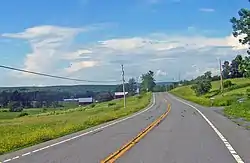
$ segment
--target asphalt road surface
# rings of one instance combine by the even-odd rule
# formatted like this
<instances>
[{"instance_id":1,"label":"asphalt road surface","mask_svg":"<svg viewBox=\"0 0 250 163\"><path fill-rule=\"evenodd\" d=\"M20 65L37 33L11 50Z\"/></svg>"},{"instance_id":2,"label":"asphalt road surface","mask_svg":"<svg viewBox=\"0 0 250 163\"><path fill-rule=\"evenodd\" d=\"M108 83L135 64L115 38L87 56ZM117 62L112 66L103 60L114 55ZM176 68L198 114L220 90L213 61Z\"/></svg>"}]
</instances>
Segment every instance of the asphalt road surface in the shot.
<instances>
[{"instance_id":1,"label":"asphalt road surface","mask_svg":"<svg viewBox=\"0 0 250 163\"><path fill-rule=\"evenodd\" d=\"M166 98L172 106L171 111L163 122L147 134L144 138L117 160L120 163L236 163L242 159L243 163L250 163L250 132L240 127L223 116L215 112L210 108L206 108L190 103L183 103L171 95L163 93L154 95L156 99L153 106L146 111L131 118L107 127L104 126L114 123L113 122L95 127L86 131L74 134L55 140L51 141L9 154L0 156L0 161L6 161L16 163L97 163L117 150L130 140L162 114L166 112L167 106ZM200 115L199 110L203 113L226 139L227 147L225 143L206 120ZM233 152L228 143L234 147ZM239 158L235 160L236 153ZM195 110L195 106L199 111ZM78 137L79 134L83 135Z\"/></svg>"}]
</instances>

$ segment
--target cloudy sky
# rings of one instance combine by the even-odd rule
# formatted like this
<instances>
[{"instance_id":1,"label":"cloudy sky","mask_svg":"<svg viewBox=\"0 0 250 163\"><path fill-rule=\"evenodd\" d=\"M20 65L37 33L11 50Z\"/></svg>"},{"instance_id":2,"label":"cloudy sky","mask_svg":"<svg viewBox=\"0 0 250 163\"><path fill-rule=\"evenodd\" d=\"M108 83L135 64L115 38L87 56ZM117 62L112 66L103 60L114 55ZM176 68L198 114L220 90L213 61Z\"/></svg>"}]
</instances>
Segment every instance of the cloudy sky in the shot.
<instances>
[{"instance_id":1,"label":"cloudy sky","mask_svg":"<svg viewBox=\"0 0 250 163\"><path fill-rule=\"evenodd\" d=\"M235 55L244 53L246 47L240 45L237 40L231 34L231 25L229 20L232 16L236 16L239 9L248 5L247 0L126 0L40 0L33 1L28 0L1 0L0 5L0 64L33 71L74 78L99 81L116 81L121 79L121 64L124 64L126 79L139 76L149 70L155 71L155 78L159 81L172 81L178 79L179 73L182 79L190 79L208 70L212 71L214 74L218 73L218 58L224 59L232 59ZM0 81L0 86L43 85L74 84L94 84L60 80L0 69L1 76Z\"/></svg>"}]
</instances>

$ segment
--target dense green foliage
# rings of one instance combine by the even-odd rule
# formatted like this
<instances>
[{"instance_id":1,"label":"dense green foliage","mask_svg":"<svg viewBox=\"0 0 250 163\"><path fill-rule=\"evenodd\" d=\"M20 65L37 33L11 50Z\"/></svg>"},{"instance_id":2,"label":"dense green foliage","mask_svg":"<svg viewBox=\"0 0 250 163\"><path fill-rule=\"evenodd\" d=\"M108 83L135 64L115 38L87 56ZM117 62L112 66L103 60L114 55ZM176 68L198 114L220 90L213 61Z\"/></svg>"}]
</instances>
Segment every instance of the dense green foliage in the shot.
<instances>
[{"instance_id":1,"label":"dense green foliage","mask_svg":"<svg viewBox=\"0 0 250 163\"><path fill-rule=\"evenodd\" d=\"M225 81L223 82L223 86L224 88L228 88L234 85L233 84L230 80Z\"/></svg>"},{"instance_id":2,"label":"dense green foliage","mask_svg":"<svg viewBox=\"0 0 250 163\"><path fill-rule=\"evenodd\" d=\"M150 71L148 73L142 74L141 78L142 82L141 85L141 89L144 91L153 91L153 90L156 85L154 77L154 72Z\"/></svg>"},{"instance_id":3,"label":"dense green foliage","mask_svg":"<svg viewBox=\"0 0 250 163\"><path fill-rule=\"evenodd\" d=\"M233 25L233 34L235 37L242 36L243 36L243 39L239 39L239 42L243 44L247 44L250 45L250 27L249 29L250 23L250 10L246 8L243 8L238 11L239 18L234 17L230 20ZM250 54L250 51L247 52Z\"/></svg>"},{"instance_id":4,"label":"dense green foliage","mask_svg":"<svg viewBox=\"0 0 250 163\"><path fill-rule=\"evenodd\" d=\"M211 72L209 71L207 72L203 75L196 78L195 83L195 84L191 86L191 89L193 89L197 96L200 96L205 94L209 92L209 91L212 87L211 82L212 77L211 76Z\"/></svg>"}]
</instances>

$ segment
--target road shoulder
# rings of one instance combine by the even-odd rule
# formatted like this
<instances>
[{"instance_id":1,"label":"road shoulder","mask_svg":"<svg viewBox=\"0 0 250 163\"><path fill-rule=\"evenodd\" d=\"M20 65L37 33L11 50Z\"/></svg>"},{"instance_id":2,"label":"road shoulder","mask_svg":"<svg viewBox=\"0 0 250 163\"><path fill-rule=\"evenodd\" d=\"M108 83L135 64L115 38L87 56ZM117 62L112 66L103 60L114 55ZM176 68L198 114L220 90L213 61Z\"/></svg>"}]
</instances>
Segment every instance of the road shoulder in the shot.
<instances>
[{"instance_id":1,"label":"road shoulder","mask_svg":"<svg viewBox=\"0 0 250 163\"><path fill-rule=\"evenodd\" d=\"M226 117L220 114L219 114L212 109L207 107L204 107L189 101L182 99L179 98L171 94L167 94L167 95L170 99L175 100L176 98L181 100L193 106L194 106L204 114L218 129L230 143L233 147L243 159L246 163L250 163L250 131L238 125Z\"/></svg>"}]
</instances>

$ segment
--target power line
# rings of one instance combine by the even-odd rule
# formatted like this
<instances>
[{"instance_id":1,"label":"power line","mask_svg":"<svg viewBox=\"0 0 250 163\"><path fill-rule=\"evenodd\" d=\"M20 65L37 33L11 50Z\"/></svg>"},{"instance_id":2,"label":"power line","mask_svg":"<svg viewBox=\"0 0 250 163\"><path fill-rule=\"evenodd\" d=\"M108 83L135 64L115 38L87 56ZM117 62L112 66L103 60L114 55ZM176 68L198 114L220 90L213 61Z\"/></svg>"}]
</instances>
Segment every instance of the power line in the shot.
<instances>
[{"instance_id":1,"label":"power line","mask_svg":"<svg viewBox=\"0 0 250 163\"><path fill-rule=\"evenodd\" d=\"M115 82L119 82L122 80L106 81L99 81L87 80L72 78L65 77L53 75L43 73L37 72L26 70L21 69L7 66L1 65L0 64L0 68L8 69L10 70L22 72L33 74L43 76L54 78L68 80L82 82L91 82L106 83Z\"/></svg>"}]
</instances>

